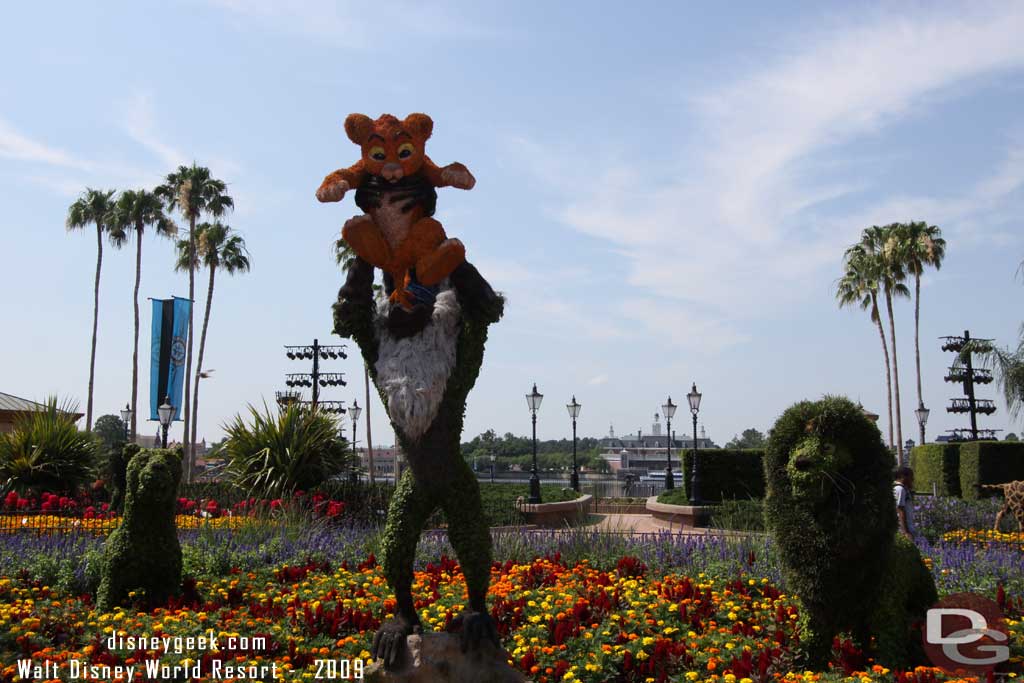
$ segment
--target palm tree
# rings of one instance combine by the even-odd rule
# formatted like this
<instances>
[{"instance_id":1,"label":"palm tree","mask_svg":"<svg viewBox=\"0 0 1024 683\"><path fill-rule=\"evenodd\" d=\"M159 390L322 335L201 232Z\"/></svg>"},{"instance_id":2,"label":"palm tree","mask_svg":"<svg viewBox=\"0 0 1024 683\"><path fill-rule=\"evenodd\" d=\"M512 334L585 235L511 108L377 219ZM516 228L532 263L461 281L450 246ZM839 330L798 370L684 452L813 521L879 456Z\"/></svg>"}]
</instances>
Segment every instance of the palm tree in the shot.
<instances>
[{"instance_id":1,"label":"palm tree","mask_svg":"<svg viewBox=\"0 0 1024 683\"><path fill-rule=\"evenodd\" d=\"M909 297L909 291L904 283L906 272L899 258L898 242L896 232L899 224L891 224L883 227L873 226L864 230L860 242L867 256L871 260L885 299L890 331L890 344L892 352L892 373L894 392L894 415L896 431L896 445L898 465L904 465L902 428L901 423L901 403L896 339L893 306L893 297Z\"/></svg>"},{"instance_id":2,"label":"palm tree","mask_svg":"<svg viewBox=\"0 0 1024 683\"><path fill-rule=\"evenodd\" d=\"M250 262L244 239L239 235L233 233L230 227L219 222L199 224L196 228L196 241L195 262L189 263L190 244L186 239L178 242L178 260L176 268L180 270L188 270L190 265L194 268L204 265L209 269L209 281L205 307L191 408L191 443L196 443L199 388L199 381L202 376L205 347L215 282L215 275L218 269L222 270L231 275L237 272L249 272Z\"/></svg>"},{"instance_id":3,"label":"palm tree","mask_svg":"<svg viewBox=\"0 0 1024 683\"><path fill-rule=\"evenodd\" d=\"M184 393L184 420L183 443L185 458L185 481L191 481L194 457L189 439L190 411L190 384L194 341L193 334L196 247L195 230L198 218L205 212L217 219L235 206L232 199L226 192L228 186L222 181L212 177L209 169L194 164L190 167L184 166L166 176L165 183L156 188L156 193L166 201L168 210L178 209L189 222L189 256L188 260L189 278L189 300L194 304L190 307Z\"/></svg>"},{"instance_id":4,"label":"palm tree","mask_svg":"<svg viewBox=\"0 0 1024 683\"><path fill-rule=\"evenodd\" d=\"M1024 407L1024 324L1020 328L1018 344L1015 350L1009 348L1003 349L990 345L986 348L981 349L979 355L983 363L992 368L1001 386L1010 416L1015 419L1019 417ZM1018 269L1018 275L1024 275L1024 261ZM970 351L966 348L962 354Z\"/></svg>"},{"instance_id":5,"label":"palm tree","mask_svg":"<svg viewBox=\"0 0 1024 683\"><path fill-rule=\"evenodd\" d=\"M368 364L364 361L365 417L366 421L366 435L369 477L370 484L374 484L374 469L370 411L371 404L369 387L370 381ZM344 239L339 237L334 245L336 262L343 271L347 271L356 259L356 254ZM379 286L374 284L374 290L379 293ZM395 443L397 448L397 439Z\"/></svg>"},{"instance_id":6,"label":"palm tree","mask_svg":"<svg viewBox=\"0 0 1024 683\"><path fill-rule=\"evenodd\" d=\"M946 242L941 236L941 230L936 226L930 226L925 222L912 222L898 226L897 232L897 247L899 251L899 259L910 274L914 275L915 285L915 354L918 404L923 407L920 361L919 336L920 296L920 281L925 266L931 266L938 270L945 255ZM925 430L923 425L919 425L920 431L920 443L925 443Z\"/></svg>"},{"instance_id":7,"label":"palm tree","mask_svg":"<svg viewBox=\"0 0 1024 683\"><path fill-rule=\"evenodd\" d=\"M92 431L93 400L98 321L99 290L102 261L103 233L108 231L108 220L113 204L114 190L103 191L86 188L85 192L69 207L66 223L66 227L69 231L83 228L88 225L95 224L97 239L97 259L94 290L94 308L86 416L86 432Z\"/></svg>"},{"instance_id":8,"label":"palm tree","mask_svg":"<svg viewBox=\"0 0 1024 683\"><path fill-rule=\"evenodd\" d=\"M171 236L177 233L176 225L165 215L162 199L153 192L142 189L123 191L112 212L111 231L112 239L119 247L127 238L127 233L134 231L136 238L136 270L133 294L134 324L131 406L132 413L130 428L131 441L134 442L137 433L138 371L138 353L140 325L139 303L138 299L141 279L142 249L143 236L146 226L154 226L157 235Z\"/></svg>"},{"instance_id":9,"label":"palm tree","mask_svg":"<svg viewBox=\"0 0 1024 683\"><path fill-rule=\"evenodd\" d=\"M840 308L857 304L862 310L869 310L871 320L878 330L883 351L886 375L886 390L888 413L888 442L891 449L893 445L893 401L891 368L887 342L881 321L878 305L878 279L874 270L874 265L861 245L855 245L847 249L844 259L845 275L838 281L836 294Z\"/></svg>"}]
</instances>

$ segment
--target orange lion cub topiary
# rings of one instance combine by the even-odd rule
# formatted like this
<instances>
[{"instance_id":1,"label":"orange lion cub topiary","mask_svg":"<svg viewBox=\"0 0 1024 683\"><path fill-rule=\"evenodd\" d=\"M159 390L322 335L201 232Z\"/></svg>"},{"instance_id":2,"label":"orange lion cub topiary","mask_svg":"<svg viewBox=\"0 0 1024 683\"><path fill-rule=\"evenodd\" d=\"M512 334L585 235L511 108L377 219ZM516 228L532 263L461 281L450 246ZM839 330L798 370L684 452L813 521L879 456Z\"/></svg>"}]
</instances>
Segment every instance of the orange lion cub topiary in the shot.
<instances>
[{"instance_id":1,"label":"orange lion cub topiary","mask_svg":"<svg viewBox=\"0 0 1024 683\"><path fill-rule=\"evenodd\" d=\"M435 188L449 186L469 190L475 185L475 178L462 163L452 163L442 168L435 165L425 153L425 142L431 136L433 123L430 117L421 113L412 113L402 121L386 113L374 121L362 114L349 114L344 123L348 138L362 148L362 158L349 168L337 170L327 176L316 193L320 202L338 202L350 188L356 190L356 204L367 213L346 221L341 235L359 257L393 277L394 289L389 300L410 311L415 302L408 288L414 282L430 287L437 285L465 261L465 248L458 239L448 238L441 224L433 218L436 200Z\"/></svg>"}]
</instances>

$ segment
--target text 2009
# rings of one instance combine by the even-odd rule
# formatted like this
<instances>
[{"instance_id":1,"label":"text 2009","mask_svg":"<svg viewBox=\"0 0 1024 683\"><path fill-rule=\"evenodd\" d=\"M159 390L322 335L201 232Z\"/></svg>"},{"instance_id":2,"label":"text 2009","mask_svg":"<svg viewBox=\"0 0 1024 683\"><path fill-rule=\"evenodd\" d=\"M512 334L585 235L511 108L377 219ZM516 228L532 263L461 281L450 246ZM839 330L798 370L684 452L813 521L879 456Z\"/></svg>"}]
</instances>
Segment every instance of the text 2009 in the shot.
<instances>
[{"instance_id":1,"label":"text 2009","mask_svg":"<svg viewBox=\"0 0 1024 683\"><path fill-rule=\"evenodd\" d=\"M313 661L316 667L314 679L331 680L360 680L364 678L364 664L363 660L358 658L353 660L345 659L317 659Z\"/></svg>"}]
</instances>

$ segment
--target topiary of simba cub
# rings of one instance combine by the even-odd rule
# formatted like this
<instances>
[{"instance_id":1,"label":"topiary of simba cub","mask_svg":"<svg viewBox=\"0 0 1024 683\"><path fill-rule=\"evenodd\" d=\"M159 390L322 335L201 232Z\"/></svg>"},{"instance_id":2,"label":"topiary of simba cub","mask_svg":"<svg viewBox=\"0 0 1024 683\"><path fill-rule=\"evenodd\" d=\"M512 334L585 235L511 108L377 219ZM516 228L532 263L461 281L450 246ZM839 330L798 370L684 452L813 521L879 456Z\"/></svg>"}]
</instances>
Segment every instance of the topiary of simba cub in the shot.
<instances>
[{"instance_id":1,"label":"topiary of simba cub","mask_svg":"<svg viewBox=\"0 0 1024 683\"><path fill-rule=\"evenodd\" d=\"M922 660L921 636L915 629L938 598L933 579L913 542L896 533L896 514L892 485L894 458L882 442L878 428L866 418L861 408L845 398L828 396L817 402L803 401L792 406L779 418L769 436L764 462L768 489L765 502L765 522L778 544L786 584L801 602L800 640L809 667L824 666L828 661L835 635L846 632L881 664L901 668Z\"/></svg>"},{"instance_id":2,"label":"topiary of simba cub","mask_svg":"<svg viewBox=\"0 0 1024 683\"><path fill-rule=\"evenodd\" d=\"M181 453L169 450L154 449L141 451L132 457L128 466L124 515L120 526L107 538L102 562L101 581L97 594L97 607L104 612L125 601L130 590L143 590L146 608L150 608L166 603L169 597L178 594L181 586L182 556L175 525L175 496L181 477Z\"/></svg>"}]
</instances>

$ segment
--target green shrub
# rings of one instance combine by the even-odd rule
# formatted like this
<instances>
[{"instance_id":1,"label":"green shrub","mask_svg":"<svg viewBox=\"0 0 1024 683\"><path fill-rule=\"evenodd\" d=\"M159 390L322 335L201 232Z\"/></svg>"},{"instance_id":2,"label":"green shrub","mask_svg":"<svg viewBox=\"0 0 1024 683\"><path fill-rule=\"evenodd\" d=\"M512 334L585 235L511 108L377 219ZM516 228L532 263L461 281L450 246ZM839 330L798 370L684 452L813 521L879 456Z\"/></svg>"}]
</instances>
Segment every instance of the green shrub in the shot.
<instances>
[{"instance_id":1,"label":"green shrub","mask_svg":"<svg viewBox=\"0 0 1024 683\"><path fill-rule=\"evenodd\" d=\"M99 444L89 433L78 430L75 419L76 405L70 402L58 403L57 398L49 398L42 410L21 414L15 418L13 432L0 434L0 488L16 490L21 493L49 491L54 492L71 492L92 480L95 474L94 468Z\"/></svg>"},{"instance_id":2,"label":"green shrub","mask_svg":"<svg viewBox=\"0 0 1024 683\"><path fill-rule=\"evenodd\" d=\"M129 462L141 449L138 444L126 444L120 449L116 449L109 452L107 468L107 474L110 484L111 496L110 507L118 512L122 511L127 483L127 470Z\"/></svg>"},{"instance_id":3,"label":"green shrub","mask_svg":"<svg viewBox=\"0 0 1024 683\"><path fill-rule=\"evenodd\" d=\"M828 397L816 402L803 401L787 409L771 430L764 461L768 488L765 503L765 524L777 541L786 584L801 602L801 646L812 668L827 662L835 635L849 631L864 648L870 647L870 636L876 636L877 660L890 667L906 666L919 657L911 624L923 621L924 612L937 599L934 583L915 546L902 537L896 541L896 514L892 488L894 458L882 441L880 433L858 405L843 397Z\"/></svg>"},{"instance_id":4,"label":"green shrub","mask_svg":"<svg viewBox=\"0 0 1024 683\"><path fill-rule=\"evenodd\" d=\"M121 524L108 538L104 546L100 585L97 591L97 607L107 612L115 605L123 603L132 589L143 589L146 603L150 608L165 604L170 596L179 594L181 586L182 554L175 524L176 491L181 478L181 452L160 449L140 450L128 464L124 512Z\"/></svg>"},{"instance_id":5,"label":"green shrub","mask_svg":"<svg viewBox=\"0 0 1024 683\"><path fill-rule=\"evenodd\" d=\"M756 532L761 532L765 531L764 518L764 505L762 500L725 500L713 508L709 522L709 526L720 529Z\"/></svg>"},{"instance_id":6,"label":"green shrub","mask_svg":"<svg viewBox=\"0 0 1024 683\"><path fill-rule=\"evenodd\" d=\"M718 502L723 500L763 498L765 494L765 483L763 463L764 449L703 449L698 452L700 471L700 489L701 497L704 502ZM693 450L688 450L683 453L683 486L688 492L691 483Z\"/></svg>"},{"instance_id":7,"label":"green shrub","mask_svg":"<svg viewBox=\"0 0 1024 683\"><path fill-rule=\"evenodd\" d=\"M657 502L665 504L678 505L689 505L690 503L687 491L683 488L674 488L676 489L662 491L657 498Z\"/></svg>"},{"instance_id":8,"label":"green shrub","mask_svg":"<svg viewBox=\"0 0 1024 683\"><path fill-rule=\"evenodd\" d=\"M985 484L995 484L1024 479L1024 442L1015 442L977 441L960 443L960 487L962 497L969 500L975 500L982 496L992 495L996 492L978 490L979 486Z\"/></svg>"},{"instance_id":9,"label":"green shrub","mask_svg":"<svg viewBox=\"0 0 1024 683\"><path fill-rule=\"evenodd\" d=\"M931 493L934 489L939 496L961 496L960 475L960 445L955 443L935 443L918 446L912 449L910 456L910 466L915 471L915 490Z\"/></svg>"},{"instance_id":10,"label":"green shrub","mask_svg":"<svg viewBox=\"0 0 1024 683\"><path fill-rule=\"evenodd\" d=\"M227 470L234 483L253 496L271 498L285 496L297 490L309 491L335 475L345 472L356 463L344 439L339 436L339 426L337 418L326 413L292 404L275 415L265 406L262 414L250 405L251 427L238 415L225 429L228 434L222 450L229 461Z\"/></svg>"}]
</instances>

